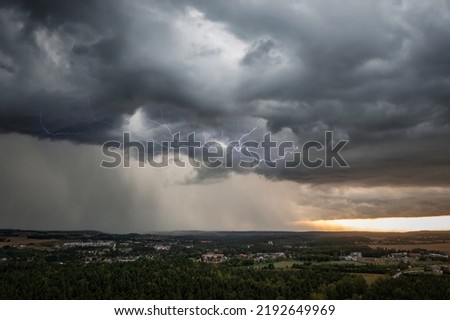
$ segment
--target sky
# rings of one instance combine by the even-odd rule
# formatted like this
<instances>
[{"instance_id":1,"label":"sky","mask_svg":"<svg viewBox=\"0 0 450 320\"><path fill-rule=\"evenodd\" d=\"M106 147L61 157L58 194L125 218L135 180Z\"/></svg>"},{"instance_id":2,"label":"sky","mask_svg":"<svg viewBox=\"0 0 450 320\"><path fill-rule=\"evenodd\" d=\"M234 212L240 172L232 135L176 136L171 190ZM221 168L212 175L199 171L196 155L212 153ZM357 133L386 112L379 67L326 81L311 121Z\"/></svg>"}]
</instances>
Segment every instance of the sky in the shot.
<instances>
[{"instance_id":1,"label":"sky","mask_svg":"<svg viewBox=\"0 0 450 320\"><path fill-rule=\"evenodd\" d=\"M450 0L294 1L117 1L4 1L0 3L0 149L0 228L47 229L92 229L110 232L143 232L173 230L450 230ZM124 132L130 132L136 141L164 141L177 131L184 137L193 131L203 141L217 141L222 144L241 139L259 139L269 131L276 142L293 141L297 147L310 140L322 141L326 131L332 131L336 139L349 140L341 153L350 167L291 168L259 166L255 168L179 168L172 164L165 168L141 167L135 157L130 168L102 169L102 144L111 140L120 140Z\"/></svg>"}]
</instances>

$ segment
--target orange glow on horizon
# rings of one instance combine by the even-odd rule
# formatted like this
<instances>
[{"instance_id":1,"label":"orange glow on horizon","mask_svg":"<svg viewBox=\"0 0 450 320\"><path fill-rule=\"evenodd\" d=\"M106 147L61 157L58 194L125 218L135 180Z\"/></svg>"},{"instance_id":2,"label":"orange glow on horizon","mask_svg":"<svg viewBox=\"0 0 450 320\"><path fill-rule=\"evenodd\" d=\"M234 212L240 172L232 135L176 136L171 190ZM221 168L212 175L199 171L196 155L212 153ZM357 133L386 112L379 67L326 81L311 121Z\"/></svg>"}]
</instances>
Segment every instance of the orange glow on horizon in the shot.
<instances>
[{"instance_id":1,"label":"orange glow on horizon","mask_svg":"<svg viewBox=\"0 0 450 320\"><path fill-rule=\"evenodd\" d=\"M436 216L432 217L407 217L364 219L347 219L325 220L307 220L293 222L294 226L299 227L303 229L323 231L369 231L402 232L428 230L450 230L450 216Z\"/></svg>"}]
</instances>

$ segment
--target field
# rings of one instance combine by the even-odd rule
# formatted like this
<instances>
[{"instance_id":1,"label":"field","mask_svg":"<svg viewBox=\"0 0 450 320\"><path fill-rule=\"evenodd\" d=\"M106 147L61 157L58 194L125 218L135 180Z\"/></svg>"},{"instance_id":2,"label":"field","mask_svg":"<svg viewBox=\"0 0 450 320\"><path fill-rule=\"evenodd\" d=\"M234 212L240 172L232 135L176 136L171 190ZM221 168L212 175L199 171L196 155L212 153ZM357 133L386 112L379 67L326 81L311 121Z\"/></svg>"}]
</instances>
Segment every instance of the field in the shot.
<instances>
[{"instance_id":1,"label":"field","mask_svg":"<svg viewBox=\"0 0 450 320\"><path fill-rule=\"evenodd\" d=\"M417 248L429 250L433 250L440 251L446 254L450 255L450 242L445 242L441 243L429 243L419 244L421 243L415 244L383 244L371 245L372 248L376 248L378 247L387 249L400 250L412 250Z\"/></svg>"},{"instance_id":2,"label":"field","mask_svg":"<svg viewBox=\"0 0 450 320\"><path fill-rule=\"evenodd\" d=\"M278 261L280 262L275 262L274 265L277 268L291 268L293 264L298 264L303 265L304 262L302 261Z\"/></svg>"},{"instance_id":3,"label":"field","mask_svg":"<svg viewBox=\"0 0 450 320\"><path fill-rule=\"evenodd\" d=\"M8 237L5 239L9 241L0 241L0 248L7 246L15 246L17 247L22 245L23 246L29 246L38 245L36 246L42 245L48 243L54 242L56 240L49 240L31 239L24 237L19 237Z\"/></svg>"}]
</instances>

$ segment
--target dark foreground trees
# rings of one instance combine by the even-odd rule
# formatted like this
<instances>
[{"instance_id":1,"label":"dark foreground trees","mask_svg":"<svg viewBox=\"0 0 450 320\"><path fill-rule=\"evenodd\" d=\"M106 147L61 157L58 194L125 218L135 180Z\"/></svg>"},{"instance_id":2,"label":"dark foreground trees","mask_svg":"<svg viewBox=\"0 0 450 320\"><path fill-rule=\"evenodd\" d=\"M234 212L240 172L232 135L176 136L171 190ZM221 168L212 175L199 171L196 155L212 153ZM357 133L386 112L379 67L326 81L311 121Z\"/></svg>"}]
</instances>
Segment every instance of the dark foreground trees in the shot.
<instances>
[{"instance_id":1,"label":"dark foreground trees","mask_svg":"<svg viewBox=\"0 0 450 320\"><path fill-rule=\"evenodd\" d=\"M393 299L409 297L440 299L449 299L449 276L424 277L419 284L404 278L381 281L368 288L362 277L334 271L316 270L312 267L293 270L260 270L252 268L233 268L220 265L211 265L196 263L186 260L155 260L129 263L93 264L70 263L63 265L52 263L0 263L0 299L300 299L319 298L342 299L358 298ZM395 288L403 290L395 292Z\"/></svg>"},{"instance_id":2,"label":"dark foreground trees","mask_svg":"<svg viewBox=\"0 0 450 320\"><path fill-rule=\"evenodd\" d=\"M435 300L446 299L446 300L450 299L450 276L446 275L441 276L429 274L419 274L411 275L405 274L397 278L381 279L375 282L365 296L366 299L403 299L414 300L431 299Z\"/></svg>"}]
</instances>

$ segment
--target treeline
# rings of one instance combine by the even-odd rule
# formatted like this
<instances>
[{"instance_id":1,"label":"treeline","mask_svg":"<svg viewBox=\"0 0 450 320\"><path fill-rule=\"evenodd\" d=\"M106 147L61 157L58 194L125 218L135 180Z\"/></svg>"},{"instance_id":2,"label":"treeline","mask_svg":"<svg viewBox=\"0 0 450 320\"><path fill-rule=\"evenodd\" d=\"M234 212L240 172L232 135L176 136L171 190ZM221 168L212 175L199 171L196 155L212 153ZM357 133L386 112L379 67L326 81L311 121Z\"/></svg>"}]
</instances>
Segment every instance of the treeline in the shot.
<instances>
[{"instance_id":1,"label":"treeline","mask_svg":"<svg viewBox=\"0 0 450 320\"><path fill-rule=\"evenodd\" d=\"M0 263L0 299L308 299L316 291L323 286L337 282L345 278L345 274L334 272L316 272L312 270L258 270L251 268L231 268L223 266L195 263L188 260L157 260L153 261L139 261L131 263L93 264L70 263L62 265L54 263Z\"/></svg>"},{"instance_id":2,"label":"treeline","mask_svg":"<svg viewBox=\"0 0 450 320\"><path fill-rule=\"evenodd\" d=\"M0 299L311 299L450 299L450 276L402 276L398 279L384 279L376 282L369 287L362 277L332 270L317 269L313 267L285 270L267 268L263 270L252 268L233 268L221 265L211 265L191 262L190 260L165 260L139 261L131 263L96 264L68 263L63 265L55 263L0 263Z\"/></svg>"},{"instance_id":3,"label":"treeline","mask_svg":"<svg viewBox=\"0 0 450 320\"><path fill-rule=\"evenodd\" d=\"M365 299L392 299L415 300L439 300L443 299L446 300L450 299L450 276L446 275L440 276L427 274L415 275L402 274L399 278L394 278L380 279L371 285L370 289L364 296Z\"/></svg>"},{"instance_id":4,"label":"treeline","mask_svg":"<svg viewBox=\"0 0 450 320\"><path fill-rule=\"evenodd\" d=\"M392 274L396 273L396 269L401 267L401 263L397 266L384 265L370 264L341 264L335 263L337 264L317 265L313 266L317 272L322 270L339 272L344 273L361 273L382 274ZM294 269L303 269L305 265L297 264L293 264L292 267ZM409 267L405 264L405 268Z\"/></svg>"}]
</instances>

